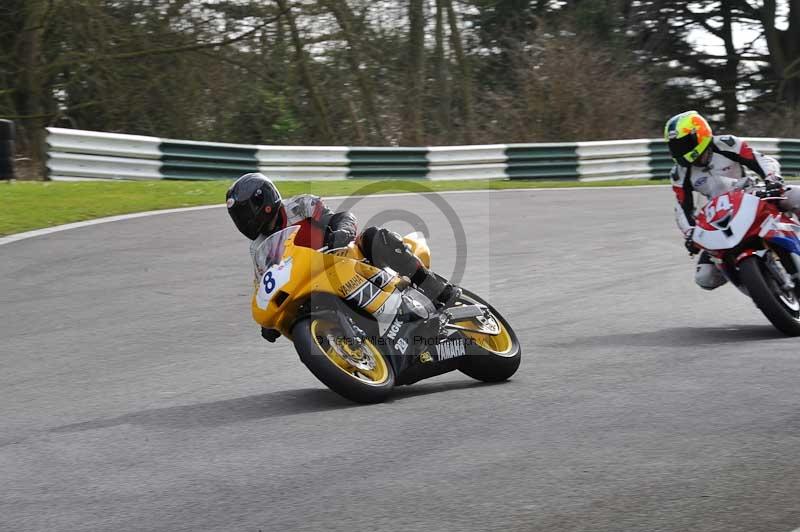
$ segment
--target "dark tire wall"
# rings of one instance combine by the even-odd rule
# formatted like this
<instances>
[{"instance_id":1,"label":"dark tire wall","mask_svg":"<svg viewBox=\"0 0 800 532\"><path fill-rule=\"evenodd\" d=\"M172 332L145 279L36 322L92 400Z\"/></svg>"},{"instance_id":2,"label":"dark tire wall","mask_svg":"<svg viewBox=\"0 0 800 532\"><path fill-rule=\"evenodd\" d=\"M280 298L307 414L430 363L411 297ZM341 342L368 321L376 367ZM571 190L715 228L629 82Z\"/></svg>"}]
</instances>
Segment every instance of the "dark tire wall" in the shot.
<instances>
[{"instance_id":1,"label":"dark tire wall","mask_svg":"<svg viewBox=\"0 0 800 532\"><path fill-rule=\"evenodd\" d=\"M742 261L739 265L741 279L754 303L776 328L788 336L800 336L800 322L787 311L769 287L763 273L761 259L757 256L750 256Z\"/></svg>"},{"instance_id":2,"label":"dark tire wall","mask_svg":"<svg viewBox=\"0 0 800 532\"><path fill-rule=\"evenodd\" d=\"M513 346L511 355L498 355L476 347L471 348L473 353L464 358L459 371L473 378L485 382L500 382L509 379L517 370L521 362L522 350L516 334L505 318L488 303L480 297L466 289L462 289L464 295L471 300L486 305L507 330L511 338Z\"/></svg>"},{"instance_id":3,"label":"dark tire wall","mask_svg":"<svg viewBox=\"0 0 800 532\"><path fill-rule=\"evenodd\" d=\"M295 347L300 358L312 374L333 391L346 398L359 403L376 403L384 401L392 391L395 381L395 377L391 364L387 363L389 374L387 381L381 384L371 385L361 382L347 374L339 368L323 353L319 349L311 331L312 318L306 318L297 322L292 330Z\"/></svg>"}]
</instances>

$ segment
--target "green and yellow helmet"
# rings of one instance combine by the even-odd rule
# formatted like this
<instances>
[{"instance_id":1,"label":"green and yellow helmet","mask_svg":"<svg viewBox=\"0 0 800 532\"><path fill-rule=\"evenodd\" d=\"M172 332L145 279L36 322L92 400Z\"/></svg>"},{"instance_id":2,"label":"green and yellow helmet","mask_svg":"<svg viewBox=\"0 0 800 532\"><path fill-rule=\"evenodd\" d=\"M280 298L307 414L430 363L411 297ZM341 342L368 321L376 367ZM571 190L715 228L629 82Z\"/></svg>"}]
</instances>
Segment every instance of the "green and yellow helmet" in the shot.
<instances>
[{"instance_id":1,"label":"green and yellow helmet","mask_svg":"<svg viewBox=\"0 0 800 532\"><path fill-rule=\"evenodd\" d=\"M664 135L667 142L671 155L677 164L687 167L694 163L701 156L711 143L712 137L712 131L707 121L696 111L692 110L674 116L668 120L665 126Z\"/></svg>"}]
</instances>

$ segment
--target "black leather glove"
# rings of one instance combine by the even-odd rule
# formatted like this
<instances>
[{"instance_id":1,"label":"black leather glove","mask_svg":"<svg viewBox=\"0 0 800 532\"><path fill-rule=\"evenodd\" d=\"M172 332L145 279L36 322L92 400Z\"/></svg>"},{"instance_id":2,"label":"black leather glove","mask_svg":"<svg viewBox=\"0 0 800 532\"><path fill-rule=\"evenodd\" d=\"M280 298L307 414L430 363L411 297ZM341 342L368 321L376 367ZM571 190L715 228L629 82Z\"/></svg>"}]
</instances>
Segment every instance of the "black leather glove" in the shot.
<instances>
[{"instance_id":1,"label":"black leather glove","mask_svg":"<svg viewBox=\"0 0 800 532\"><path fill-rule=\"evenodd\" d=\"M770 180L766 181L765 188L766 197L778 197L783 195L784 190L782 182Z\"/></svg>"},{"instance_id":2,"label":"black leather glove","mask_svg":"<svg viewBox=\"0 0 800 532\"><path fill-rule=\"evenodd\" d=\"M330 249L334 249L343 247L348 245L353 239L352 233L348 231L344 230L334 230L329 233L326 240L326 244Z\"/></svg>"},{"instance_id":3,"label":"black leather glove","mask_svg":"<svg viewBox=\"0 0 800 532\"><path fill-rule=\"evenodd\" d=\"M684 244L689 254L693 256L701 251L698 245L693 241L693 234L694 230L693 228L688 234L685 239Z\"/></svg>"},{"instance_id":4,"label":"black leather glove","mask_svg":"<svg viewBox=\"0 0 800 532\"><path fill-rule=\"evenodd\" d=\"M261 334L264 339L271 343L273 343L281 336L280 332L274 329L268 329L261 327Z\"/></svg>"}]
</instances>

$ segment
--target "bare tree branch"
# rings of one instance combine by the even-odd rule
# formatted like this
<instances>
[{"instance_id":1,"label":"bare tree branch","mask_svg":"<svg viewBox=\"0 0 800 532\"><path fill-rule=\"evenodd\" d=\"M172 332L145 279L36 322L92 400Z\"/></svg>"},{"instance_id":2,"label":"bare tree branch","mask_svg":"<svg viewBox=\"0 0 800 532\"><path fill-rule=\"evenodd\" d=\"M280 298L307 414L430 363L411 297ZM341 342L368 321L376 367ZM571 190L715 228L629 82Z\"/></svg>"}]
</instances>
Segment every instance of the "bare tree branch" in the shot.
<instances>
[{"instance_id":1,"label":"bare tree branch","mask_svg":"<svg viewBox=\"0 0 800 532\"><path fill-rule=\"evenodd\" d=\"M93 56L85 55L79 58L65 61L58 61L45 66L48 71L57 70L68 66L118 60L126 60L163 55L169 55L187 52L224 47L248 39L265 27L277 21L287 11L283 8L277 15L267 20L241 35L214 42L198 43L170 47L160 48Z\"/></svg>"}]
</instances>

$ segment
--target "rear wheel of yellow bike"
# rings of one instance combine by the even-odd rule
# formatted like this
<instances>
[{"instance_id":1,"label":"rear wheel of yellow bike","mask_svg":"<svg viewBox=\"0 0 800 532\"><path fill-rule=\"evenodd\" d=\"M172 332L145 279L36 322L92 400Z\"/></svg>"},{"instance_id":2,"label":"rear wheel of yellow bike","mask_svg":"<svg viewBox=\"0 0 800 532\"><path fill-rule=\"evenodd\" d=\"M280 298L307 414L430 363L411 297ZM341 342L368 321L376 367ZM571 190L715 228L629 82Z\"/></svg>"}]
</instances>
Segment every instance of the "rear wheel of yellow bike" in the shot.
<instances>
[{"instance_id":1,"label":"rear wheel of yellow bike","mask_svg":"<svg viewBox=\"0 0 800 532\"><path fill-rule=\"evenodd\" d=\"M314 317L301 320L295 326L293 330L294 343L301 360L318 379L332 390L346 398L361 403L375 403L384 401L393 388L395 380L392 368L388 360L368 338L359 344L347 341L335 320Z\"/></svg>"},{"instance_id":2,"label":"rear wheel of yellow bike","mask_svg":"<svg viewBox=\"0 0 800 532\"><path fill-rule=\"evenodd\" d=\"M461 331L468 343L468 356L464 358L460 370L472 378L486 382L495 382L507 380L516 372L521 361L521 347L514 331L503 317L490 305L478 296L464 289L460 302L464 304L482 304L489 308L489 315L456 323L455 324L471 331Z\"/></svg>"}]
</instances>

